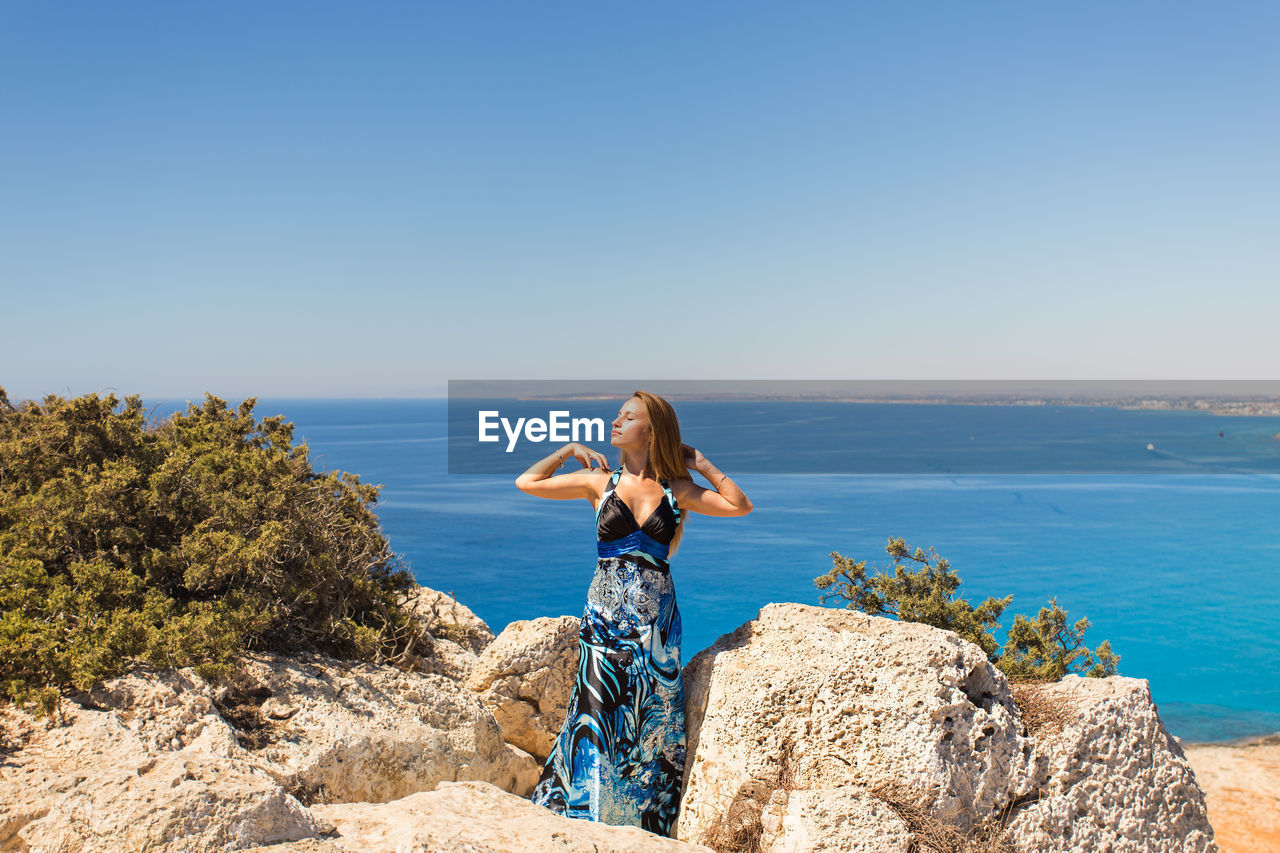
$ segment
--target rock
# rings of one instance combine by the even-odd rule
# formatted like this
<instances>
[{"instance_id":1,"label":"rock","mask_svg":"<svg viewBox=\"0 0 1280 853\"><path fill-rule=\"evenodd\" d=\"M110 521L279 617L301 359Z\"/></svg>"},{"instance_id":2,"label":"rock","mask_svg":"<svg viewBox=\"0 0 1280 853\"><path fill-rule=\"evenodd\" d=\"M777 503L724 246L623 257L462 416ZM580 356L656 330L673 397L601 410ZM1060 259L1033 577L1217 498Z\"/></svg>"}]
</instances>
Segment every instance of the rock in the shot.
<instances>
[{"instance_id":1,"label":"rock","mask_svg":"<svg viewBox=\"0 0 1280 853\"><path fill-rule=\"evenodd\" d=\"M1071 675L1045 688L1046 695L1063 697L1074 718L1059 732L1035 738L1033 758L1036 801L1012 817L1008 824L1008 836L1020 850L1104 850L1183 851L1216 849L1204 797L1185 754L1160 721L1146 680L1123 677L1099 679Z\"/></svg>"},{"instance_id":2,"label":"rock","mask_svg":"<svg viewBox=\"0 0 1280 853\"><path fill-rule=\"evenodd\" d=\"M533 755L540 763L545 761L563 725L578 664L580 618L565 616L557 618L547 617L510 623L476 660L466 685L478 693L483 704L492 711L501 726L504 739Z\"/></svg>"},{"instance_id":3,"label":"rock","mask_svg":"<svg viewBox=\"0 0 1280 853\"><path fill-rule=\"evenodd\" d=\"M963 848L962 840L1011 851L1215 851L1203 795L1180 744L1164 730L1144 679L1068 677L1055 685L1010 685L979 649L950 632L841 609L771 603L757 617L694 657L684 669L688 754L676 841L625 827L566 819L526 800L563 718L577 667L576 617L514 623L486 645L468 666L466 683L437 672L421 673L312 655L248 654L238 674L216 689L189 670L157 671L141 666L63 704L65 719L47 724L17 710L0 708L0 850L258 851L262 853L341 853L347 851L706 850L693 841L723 850L901 851ZM1273 796L1246 802L1263 830ZM540 751L540 757L504 740L504 735Z\"/></svg>"},{"instance_id":4,"label":"rock","mask_svg":"<svg viewBox=\"0 0 1280 853\"><path fill-rule=\"evenodd\" d=\"M487 783L473 782L442 782L434 791L417 793L394 802L377 804L355 803L316 806L312 809L334 825L339 835L332 839L342 849L364 853L418 853L575 853L713 853L706 848L658 836L635 827L623 827L566 818Z\"/></svg>"},{"instance_id":5,"label":"rock","mask_svg":"<svg viewBox=\"0 0 1280 853\"><path fill-rule=\"evenodd\" d=\"M0 850L56 850L71 853L108 850L160 851L180 848L185 851L219 851L319 836L332 829L269 776L229 757L240 751L228 726L207 704L209 697L189 675L171 673L147 679L136 675L117 681L109 692L139 701L123 710L92 710L66 702L61 725L46 726L18 710L6 711L9 718L22 718L26 741L0 764Z\"/></svg>"},{"instance_id":6,"label":"rock","mask_svg":"<svg viewBox=\"0 0 1280 853\"><path fill-rule=\"evenodd\" d=\"M349 849L329 839L305 839L305 840L247 848L243 849L242 853L350 853Z\"/></svg>"},{"instance_id":7,"label":"rock","mask_svg":"<svg viewBox=\"0 0 1280 853\"><path fill-rule=\"evenodd\" d=\"M430 656L416 659L416 663L425 671L443 675L458 683L465 681L476 661L477 656L458 644L446 639L433 639Z\"/></svg>"},{"instance_id":8,"label":"rock","mask_svg":"<svg viewBox=\"0 0 1280 853\"><path fill-rule=\"evenodd\" d=\"M677 838L700 841L724 831L722 815L744 810L762 833L761 848L857 850L869 841L884 844L878 829L857 840L826 821L812 805L837 796L861 815L854 824L874 824L866 815L886 815L886 809L869 804L879 784L911 785L937 818L967 830L1007 803L1026 758L1017 739L1018 722L1007 685L976 646L928 626L873 617L854 611L793 604L770 604L756 618L692 658L684 673L689 753ZM895 818L885 828L888 838L903 838L903 823ZM809 792L790 805L790 790Z\"/></svg>"},{"instance_id":9,"label":"rock","mask_svg":"<svg viewBox=\"0 0 1280 853\"><path fill-rule=\"evenodd\" d=\"M926 843L930 833L995 841L1002 828L1017 850L1177 849L1214 850L1203 803L1183 756L1172 749L1141 679L1069 679L1054 689L1080 699L1090 710L1052 738L1030 736L1008 682L979 649L951 632L846 610L794 604L769 604L752 620L694 657L684 671L689 754L677 838L720 846L754 836L762 850L907 850Z\"/></svg>"},{"instance_id":10,"label":"rock","mask_svg":"<svg viewBox=\"0 0 1280 853\"><path fill-rule=\"evenodd\" d=\"M231 849L319 837L330 828L306 808L316 801L381 801L431 789L441 780L480 779L527 796L537 779L541 765L529 754L504 742L496 720L471 691L447 677L309 655L293 658L261 652L247 656L238 675L216 689L187 669L163 672L140 666L63 705L67 725L46 728L23 711L8 712L23 722L6 728L21 733L22 744L0 764L0 849L161 850L180 837L182 850Z\"/></svg>"},{"instance_id":11,"label":"rock","mask_svg":"<svg viewBox=\"0 0 1280 853\"><path fill-rule=\"evenodd\" d=\"M439 640L448 640L473 654L479 654L495 637L488 625L467 607L448 594L420 586L417 593L409 602L408 608L413 611L433 637Z\"/></svg>"},{"instance_id":12,"label":"rock","mask_svg":"<svg viewBox=\"0 0 1280 853\"><path fill-rule=\"evenodd\" d=\"M431 636L430 651L424 656L414 658L415 665L424 671L444 675L456 681L465 680L476 660L477 654L495 638L487 624L466 607L447 594L425 587L419 586L406 605Z\"/></svg>"},{"instance_id":13,"label":"rock","mask_svg":"<svg viewBox=\"0 0 1280 853\"><path fill-rule=\"evenodd\" d=\"M441 780L483 780L521 795L530 794L542 767L525 751L505 743L498 723L472 692L445 675L408 672L387 666L338 660L317 655L290 657L264 653L250 656L244 666L244 681L270 697L261 705L268 719L289 708L286 718L263 720L270 732L247 759L310 802L389 801L432 788Z\"/></svg>"},{"instance_id":14,"label":"rock","mask_svg":"<svg viewBox=\"0 0 1280 853\"><path fill-rule=\"evenodd\" d=\"M801 851L818 850L856 851L860 853L915 853L910 828L886 803L872 795L864 788L850 786L831 790L791 791L762 815L761 832L777 839L774 849Z\"/></svg>"},{"instance_id":15,"label":"rock","mask_svg":"<svg viewBox=\"0 0 1280 853\"><path fill-rule=\"evenodd\" d=\"M265 701L261 707L261 713L268 718L275 720L282 720L287 719L297 712L297 709L291 705L273 696Z\"/></svg>"},{"instance_id":16,"label":"rock","mask_svg":"<svg viewBox=\"0 0 1280 853\"><path fill-rule=\"evenodd\" d=\"M212 749L224 757L234 757L239 751L234 732L221 717L215 704L219 697L206 681L189 669L160 671L146 666L137 666L124 675L109 680L84 694L73 695L75 704L64 702L64 707L77 707L87 712L108 712L135 736L148 755L180 748L203 736L208 738ZM78 713L74 719L85 721L93 719L92 713Z\"/></svg>"}]
</instances>

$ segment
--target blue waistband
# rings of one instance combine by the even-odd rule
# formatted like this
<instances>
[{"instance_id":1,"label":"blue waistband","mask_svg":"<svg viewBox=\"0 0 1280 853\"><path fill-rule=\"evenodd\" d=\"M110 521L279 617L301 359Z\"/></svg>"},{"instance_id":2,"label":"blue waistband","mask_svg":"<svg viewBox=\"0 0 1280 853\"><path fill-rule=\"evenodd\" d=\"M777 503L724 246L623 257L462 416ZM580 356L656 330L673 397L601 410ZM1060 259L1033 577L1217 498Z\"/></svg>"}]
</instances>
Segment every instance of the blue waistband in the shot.
<instances>
[{"instance_id":1,"label":"blue waistband","mask_svg":"<svg viewBox=\"0 0 1280 853\"><path fill-rule=\"evenodd\" d=\"M615 557L626 553L640 551L666 561L669 551L669 546L658 541L640 531L635 531L627 536L606 542L597 540L598 557Z\"/></svg>"}]
</instances>

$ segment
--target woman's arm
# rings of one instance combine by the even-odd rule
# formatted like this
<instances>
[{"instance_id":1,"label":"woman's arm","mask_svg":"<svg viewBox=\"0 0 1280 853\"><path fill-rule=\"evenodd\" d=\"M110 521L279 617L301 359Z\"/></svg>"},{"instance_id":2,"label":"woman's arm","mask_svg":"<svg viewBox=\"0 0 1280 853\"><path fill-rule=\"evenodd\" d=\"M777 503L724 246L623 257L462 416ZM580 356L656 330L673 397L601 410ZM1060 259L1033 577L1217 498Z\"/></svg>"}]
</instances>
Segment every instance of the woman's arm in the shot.
<instances>
[{"instance_id":1,"label":"woman's arm","mask_svg":"<svg viewBox=\"0 0 1280 853\"><path fill-rule=\"evenodd\" d=\"M707 489L697 485L690 480L680 480L673 484L673 493L680 508L708 515L725 517L740 516L750 513L753 508L751 501L739 487L726 475L713 465L697 450L685 444L686 460L690 466L703 475L716 488ZM679 483L678 494L675 487Z\"/></svg>"},{"instance_id":2,"label":"woman's arm","mask_svg":"<svg viewBox=\"0 0 1280 853\"><path fill-rule=\"evenodd\" d=\"M569 443L533 465L516 479L515 484L521 491L538 496L560 500L582 498L592 500L599 496L594 484L599 472L593 466L597 464L606 471L610 467L607 458L602 454L577 443ZM551 476L571 456L577 458L587 470L573 472Z\"/></svg>"}]
</instances>

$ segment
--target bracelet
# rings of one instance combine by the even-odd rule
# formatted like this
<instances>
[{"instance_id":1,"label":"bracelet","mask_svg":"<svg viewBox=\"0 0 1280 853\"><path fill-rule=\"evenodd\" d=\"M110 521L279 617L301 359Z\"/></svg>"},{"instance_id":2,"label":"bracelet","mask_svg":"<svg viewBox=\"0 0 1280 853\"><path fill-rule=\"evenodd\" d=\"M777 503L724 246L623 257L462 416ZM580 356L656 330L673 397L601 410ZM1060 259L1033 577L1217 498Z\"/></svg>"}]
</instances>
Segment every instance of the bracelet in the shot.
<instances>
[{"instance_id":1,"label":"bracelet","mask_svg":"<svg viewBox=\"0 0 1280 853\"><path fill-rule=\"evenodd\" d=\"M725 474L722 478L719 484L714 485L717 492L725 480L729 479L729 475Z\"/></svg>"}]
</instances>

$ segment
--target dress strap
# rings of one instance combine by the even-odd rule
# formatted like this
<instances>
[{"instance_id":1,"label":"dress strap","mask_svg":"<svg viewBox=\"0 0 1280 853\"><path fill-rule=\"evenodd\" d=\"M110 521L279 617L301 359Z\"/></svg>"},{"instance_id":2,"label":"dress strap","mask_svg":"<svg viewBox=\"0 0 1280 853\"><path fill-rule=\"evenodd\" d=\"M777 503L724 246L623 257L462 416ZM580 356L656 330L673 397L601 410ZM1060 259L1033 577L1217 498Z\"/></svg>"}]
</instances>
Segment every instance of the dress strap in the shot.
<instances>
[{"instance_id":1,"label":"dress strap","mask_svg":"<svg viewBox=\"0 0 1280 853\"><path fill-rule=\"evenodd\" d=\"M677 526L681 522L681 513L677 502L668 484L667 480L660 479L660 483L673 510Z\"/></svg>"}]
</instances>

